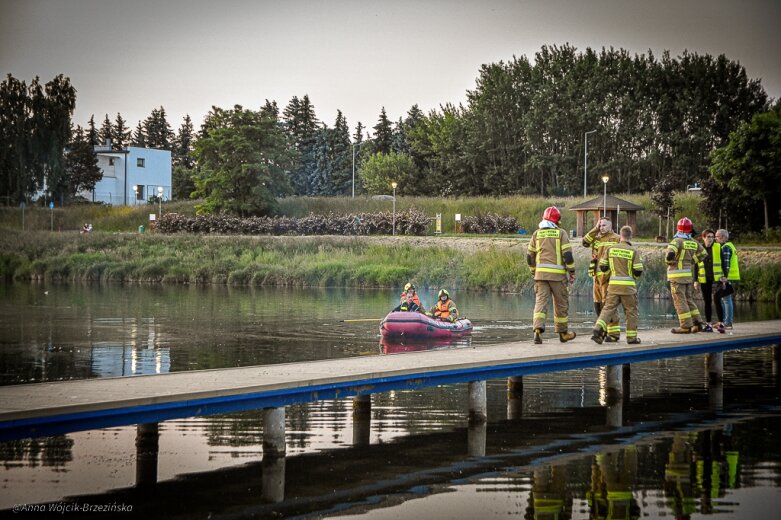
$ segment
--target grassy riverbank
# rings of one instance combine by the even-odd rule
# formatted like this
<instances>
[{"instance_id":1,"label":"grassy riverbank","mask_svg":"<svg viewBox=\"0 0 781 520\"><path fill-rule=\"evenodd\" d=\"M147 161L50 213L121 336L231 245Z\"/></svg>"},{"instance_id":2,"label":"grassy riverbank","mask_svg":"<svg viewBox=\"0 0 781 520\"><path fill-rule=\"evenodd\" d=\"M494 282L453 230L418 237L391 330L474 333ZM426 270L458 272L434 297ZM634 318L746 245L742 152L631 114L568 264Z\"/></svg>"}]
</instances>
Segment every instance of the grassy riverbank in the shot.
<instances>
[{"instance_id":1,"label":"grassy riverbank","mask_svg":"<svg viewBox=\"0 0 781 520\"><path fill-rule=\"evenodd\" d=\"M7 280L42 280L76 282L219 284L249 286L368 287L399 287L411 279L422 287L523 292L531 291L531 277L525 265L526 242L517 238L378 237L242 237L95 233L89 234L9 231L0 235L0 275ZM738 298L781 302L781 252L745 249L740 252L744 280L739 286ZM646 273L640 280L640 291L644 297L668 297L661 248L653 243L640 246L645 259ZM573 288L575 294L590 295L591 283L585 272L588 250L575 245L579 279Z\"/></svg>"}]
</instances>

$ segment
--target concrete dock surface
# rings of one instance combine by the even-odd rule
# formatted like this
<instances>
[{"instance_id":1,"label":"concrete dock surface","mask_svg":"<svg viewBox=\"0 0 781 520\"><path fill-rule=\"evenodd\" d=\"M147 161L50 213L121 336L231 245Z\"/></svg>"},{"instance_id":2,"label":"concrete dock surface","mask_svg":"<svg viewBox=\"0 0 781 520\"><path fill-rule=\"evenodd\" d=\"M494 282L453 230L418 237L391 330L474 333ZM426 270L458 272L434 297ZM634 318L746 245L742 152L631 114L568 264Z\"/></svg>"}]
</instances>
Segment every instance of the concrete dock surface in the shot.
<instances>
[{"instance_id":1,"label":"concrete dock surface","mask_svg":"<svg viewBox=\"0 0 781 520\"><path fill-rule=\"evenodd\" d=\"M122 413L122 410L196 404L200 402L223 401L244 396L281 396L294 393L309 392L307 397L299 397L298 402L328 398L323 389L343 389L344 396L405 387L425 379L431 384L438 384L436 377L443 376L442 382L475 381L515 374L537 373L699 354L781 343L781 320L738 323L726 335L715 332L679 335L672 334L669 329L640 330L641 345L627 345L624 336L619 343L595 344L587 334L567 343L560 343L557 335L550 331L543 334L543 345L534 345L530 340L484 346L281 364L148 375L15 385L0 387L0 430L53 417L76 417L98 413Z\"/></svg>"}]
</instances>

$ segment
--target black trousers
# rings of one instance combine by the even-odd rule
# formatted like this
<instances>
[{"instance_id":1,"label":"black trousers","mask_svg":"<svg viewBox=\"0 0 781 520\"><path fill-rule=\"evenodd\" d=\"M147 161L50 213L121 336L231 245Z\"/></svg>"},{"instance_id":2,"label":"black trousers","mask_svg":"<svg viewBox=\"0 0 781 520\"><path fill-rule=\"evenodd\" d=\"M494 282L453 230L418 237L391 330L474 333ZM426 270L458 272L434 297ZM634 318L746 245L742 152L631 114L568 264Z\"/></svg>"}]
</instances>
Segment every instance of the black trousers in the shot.
<instances>
[{"instance_id":1,"label":"black trousers","mask_svg":"<svg viewBox=\"0 0 781 520\"><path fill-rule=\"evenodd\" d=\"M721 300L721 293L714 292L714 286L713 282L699 283L704 302L704 313L705 321L709 323L711 322L713 305L715 307L719 323L724 321L724 312Z\"/></svg>"}]
</instances>

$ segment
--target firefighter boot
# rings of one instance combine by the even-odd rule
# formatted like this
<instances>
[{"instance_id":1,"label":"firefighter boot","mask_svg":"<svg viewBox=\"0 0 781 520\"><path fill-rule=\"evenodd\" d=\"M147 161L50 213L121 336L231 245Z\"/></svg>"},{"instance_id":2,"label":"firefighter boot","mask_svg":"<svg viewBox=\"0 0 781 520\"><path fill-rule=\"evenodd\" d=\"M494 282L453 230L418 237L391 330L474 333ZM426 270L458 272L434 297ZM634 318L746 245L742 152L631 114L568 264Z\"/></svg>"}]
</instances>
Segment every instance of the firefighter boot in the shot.
<instances>
[{"instance_id":1,"label":"firefighter boot","mask_svg":"<svg viewBox=\"0 0 781 520\"><path fill-rule=\"evenodd\" d=\"M635 337L627 339L627 344L640 344L641 342L641 341L638 337Z\"/></svg>"},{"instance_id":2,"label":"firefighter boot","mask_svg":"<svg viewBox=\"0 0 781 520\"><path fill-rule=\"evenodd\" d=\"M671 329L671 333L676 334L688 334L692 332L692 329L688 327L683 327L682 326Z\"/></svg>"},{"instance_id":3,"label":"firefighter boot","mask_svg":"<svg viewBox=\"0 0 781 520\"><path fill-rule=\"evenodd\" d=\"M542 344L542 340L541 335L543 331L544 333L544 329L535 328L534 331L534 336L533 340L534 344Z\"/></svg>"},{"instance_id":4,"label":"firefighter boot","mask_svg":"<svg viewBox=\"0 0 781 520\"><path fill-rule=\"evenodd\" d=\"M600 329L594 329L592 332L591 340L599 344L602 344L605 338L605 332Z\"/></svg>"},{"instance_id":5,"label":"firefighter boot","mask_svg":"<svg viewBox=\"0 0 781 520\"><path fill-rule=\"evenodd\" d=\"M560 332L559 335L560 342L565 343L575 338L577 333L573 332Z\"/></svg>"}]
</instances>

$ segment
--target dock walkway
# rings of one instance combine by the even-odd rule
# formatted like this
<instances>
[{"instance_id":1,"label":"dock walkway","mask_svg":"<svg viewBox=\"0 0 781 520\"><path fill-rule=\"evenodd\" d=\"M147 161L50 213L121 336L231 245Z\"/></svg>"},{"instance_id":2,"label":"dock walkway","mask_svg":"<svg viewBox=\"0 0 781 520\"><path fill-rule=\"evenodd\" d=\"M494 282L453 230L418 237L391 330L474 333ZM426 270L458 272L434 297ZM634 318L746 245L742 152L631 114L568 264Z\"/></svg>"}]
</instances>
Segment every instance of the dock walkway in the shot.
<instances>
[{"instance_id":1,"label":"dock walkway","mask_svg":"<svg viewBox=\"0 0 781 520\"><path fill-rule=\"evenodd\" d=\"M526 341L485 346L378 356L367 356L319 361L112 378L16 385L0 387L0 440L97 428L263 408L277 408L290 404L409 388L477 381L598 366L619 365L657 359L710 353L781 343L781 320L740 323L732 334L704 333L673 336L668 329L639 331L643 344L629 346L625 342L597 345L586 336L562 345L553 333L548 333L542 346Z\"/></svg>"}]
</instances>

